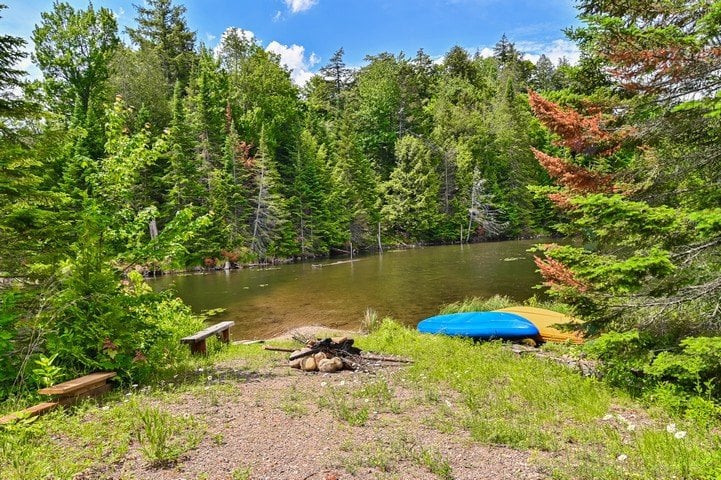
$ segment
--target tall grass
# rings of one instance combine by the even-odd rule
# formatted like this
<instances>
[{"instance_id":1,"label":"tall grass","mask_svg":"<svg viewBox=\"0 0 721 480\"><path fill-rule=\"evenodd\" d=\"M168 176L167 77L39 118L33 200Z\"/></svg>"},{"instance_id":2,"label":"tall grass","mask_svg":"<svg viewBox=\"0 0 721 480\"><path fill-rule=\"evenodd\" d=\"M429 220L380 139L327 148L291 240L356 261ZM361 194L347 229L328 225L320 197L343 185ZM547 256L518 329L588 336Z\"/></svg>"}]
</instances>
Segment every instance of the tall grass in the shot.
<instances>
[{"instance_id":1,"label":"tall grass","mask_svg":"<svg viewBox=\"0 0 721 480\"><path fill-rule=\"evenodd\" d=\"M653 418L630 400L597 380L583 377L561 365L531 356L518 356L500 342L475 343L469 340L437 335L425 335L386 320L378 331L358 341L360 348L410 357L415 363L407 370L407 379L429 399L453 393L459 403L445 412L445 424L454 423L469 432L476 441L516 448L557 452L553 458L566 460L547 464L547 469L557 478L580 479L655 478L721 478L721 440L717 430L701 428L679 419L690 430L682 435L665 431L671 420L665 416ZM634 409L646 420L638 425L612 413L620 409Z\"/></svg>"}]
</instances>

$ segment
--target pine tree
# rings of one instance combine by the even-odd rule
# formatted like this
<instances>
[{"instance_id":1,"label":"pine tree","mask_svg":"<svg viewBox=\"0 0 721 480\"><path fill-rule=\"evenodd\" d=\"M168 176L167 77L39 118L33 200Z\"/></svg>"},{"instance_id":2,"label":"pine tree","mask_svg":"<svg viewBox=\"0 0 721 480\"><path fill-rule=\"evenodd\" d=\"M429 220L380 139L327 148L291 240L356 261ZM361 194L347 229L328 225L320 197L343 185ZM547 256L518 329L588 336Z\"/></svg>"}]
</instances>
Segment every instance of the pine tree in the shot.
<instances>
[{"instance_id":1,"label":"pine tree","mask_svg":"<svg viewBox=\"0 0 721 480\"><path fill-rule=\"evenodd\" d=\"M135 5L137 13L136 20L138 24L138 28L127 28L126 30L131 40L143 50L153 50L159 55L169 90L170 91L178 80L183 86L187 85L194 61L195 33L189 30L185 19L186 7L182 5L172 5L172 0L147 0L143 6Z\"/></svg>"},{"instance_id":2,"label":"pine tree","mask_svg":"<svg viewBox=\"0 0 721 480\"><path fill-rule=\"evenodd\" d=\"M383 186L385 201L381 212L383 219L391 229L411 240L433 240L441 218L439 200L440 186L431 151L422 141L414 137L406 136L398 141L395 151L397 165Z\"/></svg>"},{"instance_id":3,"label":"pine tree","mask_svg":"<svg viewBox=\"0 0 721 480\"><path fill-rule=\"evenodd\" d=\"M555 85L554 77L556 73L556 69L550 59L545 54L541 54L537 61L530 82L534 89L542 91L554 89Z\"/></svg>"},{"instance_id":4,"label":"pine tree","mask_svg":"<svg viewBox=\"0 0 721 480\"><path fill-rule=\"evenodd\" d=\"M494 47L494 57L499 61L501 65L510 65L519 63L521 59L521 53L516 49L515 44L508 40L507 36L504 33L501 38Z\"/></svg>"},{"instance_id":5,"label":"pine tree","mask_svg":"<svg viewBox=\"0 0 721 480\"><path fill-rule=\"evenodd\" d=\"M250 230L251 234L251 249L258 258L263 260L287 247L285 243L288 239L285 235L289 226L285 200L279 192L279 178L274 160L267 144L264 130L262 130L259 148L253 160L254 191L251 201L252 209Z\"/></svg>"},{"instance_id":6,"label":"pine tree","mask_svg":"<svg viewBox=\"0 0 721 480\"><path fill-rule=\"evenodd\" d=\"M339 213L338 217L341 230L346 232L343 239L356 245L363 245L368 243L369 236L375 231L380 220L378 209L378 182L377 177L368 158L364 155L360 146L360 141L356 135L350 123L350 119L346 118L341 124L334 148L332 175L333 183L333 191L331 201L332 208Z\"/></svg>"},{"instance_id":7,"label":"pine tree","mask_svg":"<svg viewBox=\"0 0 721 480\"><path fill-rule=\"evenodd\" d=\"M352 81L352 73L351 69L347 68L343 60L344 50L341 46L331 57L327 65L321 68L319 72L322 79L326 81L329 86L330 97L329 101L333 105L336 118L344 109L343 97L344 93L349 87Z\"/></svg>"},{"instance_id":8,"label":"pine tree","mask_svg":"<svg viewBox=\"0 0 721 480\"><path fill-rule=\"evenodd\" d=\"M167 210L166 217L171 217L180 209L192 205L197 207L205 203L206 190L202 182L202 165L198 162L199 157L195 155L192 134L192 129L188 122L181 93L182 89L180 82L176 82L172 103L172 119L167 134L167 143L168 169L165 176L165 183L168 187L168 196L165 203Z\"/></svg>"},{"instance_id":9,"label":"pine tree","mask_svg":"<svg viewBox=\"0 0 721 480\"><path fill-rule=\"evenodd\" d=\"M251 160L250 155L250 146L240 141L234 125L231 121L223 152L223 168L213 171L215 181L211 181L211 201L210 206L226 231L228 236L224 239L223 250L235 256L248 237L248 225L251 214L251 207L246 188L250 181L248 164Z\"/></svg>"},{"instance_id":10,"label":"pine tree","mask_svg":"<svg viewBox=\"0 0 721 480\"><path fill-rule=\"evenodd\" d=\"M309 131L303 130L297 149L294 179L293 196L291 200L291 212L295 225L302 255L327 254L331 246L342 243L342 238L337 221L338 212L333 210L331 199L331 174L327 164L327 151L324 145L319 146Z\"/></svg>"}]
</instances>

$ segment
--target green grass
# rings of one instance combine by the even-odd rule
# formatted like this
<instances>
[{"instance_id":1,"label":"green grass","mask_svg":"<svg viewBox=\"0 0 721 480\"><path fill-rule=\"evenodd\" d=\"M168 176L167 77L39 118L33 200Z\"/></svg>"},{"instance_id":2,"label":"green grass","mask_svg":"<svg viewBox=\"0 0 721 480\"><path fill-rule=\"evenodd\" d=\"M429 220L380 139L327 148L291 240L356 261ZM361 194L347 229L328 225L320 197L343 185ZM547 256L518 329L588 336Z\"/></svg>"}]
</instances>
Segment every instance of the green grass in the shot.
<instances>
[{"instance_id":1,"label":"green grass","mask_svg":"<svg viewBox=\"0 0 721 480\"><path fill-rule=\"evenodd\" d=\"M404 468L405 464L413 465L431 473L441 480L450 480L454 478L451 466L440 452L432 448L428 448L421 445L402 433L389 440L357 445L353 444L347 445L343 450L349 453L341 461L344 468L354 476L361 469L375 469L384 474L376 478L395 478L395 474L400 473Z\"/></svg>"},{"instance_id":2,"label":"green grass","mask_svg":"<svg viewBox=\"0 0 721 480\"><path fill-rule=\"evenodd\" d=\"M468 431L474 440L482 443L536 451L555 452L553 459L566 458L564 462L545 465L555 478L573 479L624 478L655 479L690 478L706 479L721 478L721 442L718 417L712 427L684 419L676 420L687 433L684 438L676 438L664 429L673 420L659 411L648 413L621 393L614 391L595 379L585 378L559 364L529 356L518 357L499 342L478 343L451 337L421 334L387 320L380 329L356 342L362 349L410 357L415 363L406 370L407 379L429 404L439 404L444 391L458 396L459 405L447 409L441 408L426 423L446 432L455 424ZM621 407L638 411L645 420L643 424L604 420L613 410Z\"/></svg>"},{"instance_id":3,"label":"green grass","mask_svg":"<svg viewBox=\"0 0 721 480\"><path fill-rule=\"evenodd\" d=\"M316 392L306 392L300 382L282 394L280 408L287 416L312 418L313 402L329 411L345 429L392 429L391 439L380 444L348 445L341 463L350 474L362 468L376 469L380 478L394 478L406 467L429 472L438 478L452 478L451 466L438 451L420 446L405 429L410 411L425 412L414 420L453 437L466 436L481 444L499 445L531 452L534 464L541 465L550 479L721 479L721 423L718 409L709 408L707 401L672 418L662 407L645 409L595 379L589 379L551 361L514 354L500 342L479 343L441 336L423 335L385 319L370 335L356 338L356 344L364 350L413 358L414 363L400 370L381 370L375 375L357 374L352 381L330 381ZM87 402L68 410L59 410L40 418L0 427L0 477L4 480L70 478L86 469L108 469L136 451L149 463L161 465L178 461L209 435L202 421L173 415L167 405L179 402L187 395L219 407L238 395L238 384L263 376L268 368L284 363L288 354L265 351L258 345L215 348L209 357L193 359L187 367L149 386L118 391L103 398L101 403ZM233 478L249 478L252 465L241 465L229 475ZM225 441L220 433L207 439L216 446ZM5 411L23 402L4 405ZM662 405L671 404L665 396Z\"/></svg>"}]
</instances>

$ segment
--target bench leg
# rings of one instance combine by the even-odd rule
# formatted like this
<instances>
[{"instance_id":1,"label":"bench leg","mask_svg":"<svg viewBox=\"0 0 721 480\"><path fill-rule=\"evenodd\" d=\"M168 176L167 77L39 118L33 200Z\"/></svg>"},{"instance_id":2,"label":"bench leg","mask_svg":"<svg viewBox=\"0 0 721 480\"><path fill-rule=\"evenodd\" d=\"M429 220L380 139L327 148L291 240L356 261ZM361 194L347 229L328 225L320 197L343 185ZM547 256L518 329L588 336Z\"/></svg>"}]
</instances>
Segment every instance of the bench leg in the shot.
<instances>
[{"instance_id":1,"label":"bench leg","mask_svg":"<svg viewBox=\"0 0 721 480\"><path fill-rule=\"evenodd\" d=\"M196 354L206 354L207 352L206 345L206 341L207 340L204 339L197 341L190 344L191 352L191 354L195 355Z\"/></svg>"},{"instance_id":2,"label":"bench leg","mask_svg":"<svg viewBox=\"0 0 721 480\"><path fill-rule=\"evenodd\" d=\"M225 343L229 343L230 339L229 334L229 328L220 332L219 335L220 340Z\"/></svg>"}]
</instances>

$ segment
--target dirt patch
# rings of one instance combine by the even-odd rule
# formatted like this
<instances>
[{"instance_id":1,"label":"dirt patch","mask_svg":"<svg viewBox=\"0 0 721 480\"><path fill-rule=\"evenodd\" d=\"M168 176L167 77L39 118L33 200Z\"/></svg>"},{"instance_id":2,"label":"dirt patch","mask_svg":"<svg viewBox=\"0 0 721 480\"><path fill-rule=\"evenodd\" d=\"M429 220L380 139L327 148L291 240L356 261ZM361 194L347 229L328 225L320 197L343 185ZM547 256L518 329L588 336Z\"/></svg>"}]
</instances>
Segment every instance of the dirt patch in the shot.
<instances>
[{"instance_id":1,"label":"dirt patch","mask_svg":"<svg viewBox=\"0 0 721 480\"><path fill-rule=\"evenodd\" d=\"M472 441L464 430L439 424L438 411L414 389L405 387L401 367L386 367L374 373L345 371L333 374L303 373L280 364L251 377L227 374L229 369L236 370L237 363L217 365L215 377L220 384L185 394L169 403L157 402L156 406L177 416L192 416L205 426L204 438L197 447L185 453L175 464L154 468L141 455L139 445L134 443L120 464L108 467L104 472L87 472L80 478L142 479L165 480L193 479L222 480L233 479L306 480L377 479L540 479L548 477L534 460L538 455L502 447L484 446ZM445 408L454 408L455 397L433 399Z\"/></svg>"}]
</instances>

